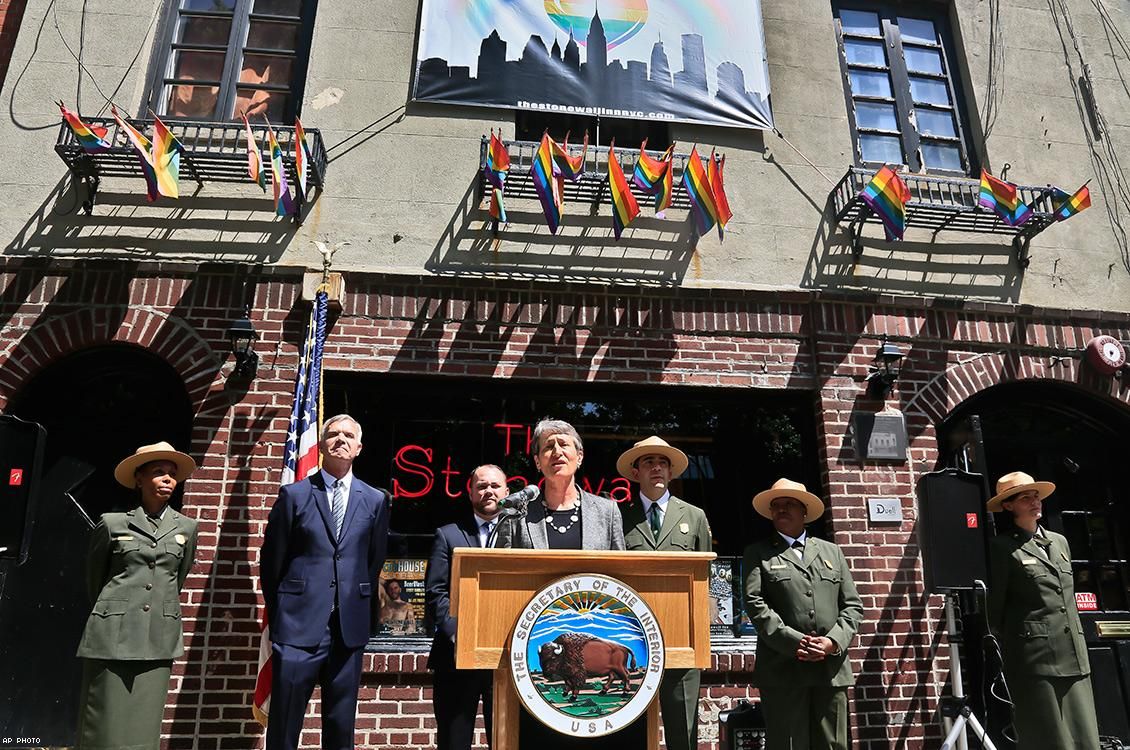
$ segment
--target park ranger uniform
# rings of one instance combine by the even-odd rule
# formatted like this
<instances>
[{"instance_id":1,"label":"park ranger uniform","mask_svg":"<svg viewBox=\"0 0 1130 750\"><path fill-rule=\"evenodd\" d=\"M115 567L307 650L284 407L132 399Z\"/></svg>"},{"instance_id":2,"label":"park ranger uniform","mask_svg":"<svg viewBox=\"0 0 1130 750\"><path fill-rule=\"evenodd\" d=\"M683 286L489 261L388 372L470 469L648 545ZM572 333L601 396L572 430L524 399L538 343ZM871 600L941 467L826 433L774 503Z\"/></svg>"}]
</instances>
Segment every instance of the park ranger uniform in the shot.
<instances>
[{"instance_id":1,"label":"park ranger uniform","mask_svg":"<svg viewBox=\"0 0 1130 750\"><path fill-rule=\"evenodd\" d=\"M863 608L842 551L834 544L802 534L795 548L776 530L769 538L748 546L744 552L745 604L758 636L753 682L759 689L767 725L767 750L846 750L849 746L847 688L855 682L846 651L863 618ZM805 635L824 635L836 644L837 652L818 662L806 662L796 659L797 647Z\"/></svg>"},{"instance_id":2,"label":"park ranger uniform","mask_svg":"<svg viewBox=\"0 0 1130 750\"><path fill-rule=\"evenodd\" d=\"M148 516L142 506L125 513L105 513L91 534L87 573L88 592L95 604L86 624L78 652L84 664L78 747L82 750L156 750L160 745L160 728L168 691L172 660L184 652L179 592L193 564L198 523L167 506L158 517Z\"/></svg>"},{"instance_id":3,"label":"park ranger uniform","mask_svg":"<svg viewBox=\"0 0 1130 750\"><path fill-rule=\"evenodd\" d=\"M991 587L989 593L989 622L1001 643L1005 673L1013 703L1018 750L1093 750L1100 746L1086 643L1075 603L1070 551L1065 536L1039 528L1035 536L1020 528L996 537L990 547Z\"/></svg>"},{"instance_id":4,"label":"park ranger uniform","mask_svg":"<svg viewBox=\"0 0 1130 750\"><path fill-rule=\"evenodd\" d=\"M658 502L664 509L658 534L653 531L644 506L650 507L651 501L644 502L639 495L623 510L624 536L627 550L687 552L712 552L712 536L704 510L668 494ZM665 746L670 750L697 750L697 725L701 675L699 669L667 669L664 674L659 691L661 713L665 732Z\"/></svg>"}]
</instances>

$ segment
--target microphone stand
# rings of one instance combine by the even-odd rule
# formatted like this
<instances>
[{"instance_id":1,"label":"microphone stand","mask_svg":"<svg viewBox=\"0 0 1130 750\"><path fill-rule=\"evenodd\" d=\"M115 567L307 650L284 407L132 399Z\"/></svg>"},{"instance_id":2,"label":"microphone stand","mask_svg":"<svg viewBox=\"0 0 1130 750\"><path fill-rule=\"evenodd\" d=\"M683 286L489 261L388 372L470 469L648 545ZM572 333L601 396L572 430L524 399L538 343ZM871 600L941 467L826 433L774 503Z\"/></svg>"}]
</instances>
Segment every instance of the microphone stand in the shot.
<instances>
[{"instance_id":1,"label":"microphone stand","mask_svg":"<svg viewBox=\"0 0 1130 750\"><path fill-rule=\"evenodd\" d=\"M499 515L500 519L495 525L487 539L486 548L494 548L495 542L503 522L503 515L507 518L524 518L528 513L527 505L520 508L506 508L501 511Z\"/></svg>"}]
</instances>

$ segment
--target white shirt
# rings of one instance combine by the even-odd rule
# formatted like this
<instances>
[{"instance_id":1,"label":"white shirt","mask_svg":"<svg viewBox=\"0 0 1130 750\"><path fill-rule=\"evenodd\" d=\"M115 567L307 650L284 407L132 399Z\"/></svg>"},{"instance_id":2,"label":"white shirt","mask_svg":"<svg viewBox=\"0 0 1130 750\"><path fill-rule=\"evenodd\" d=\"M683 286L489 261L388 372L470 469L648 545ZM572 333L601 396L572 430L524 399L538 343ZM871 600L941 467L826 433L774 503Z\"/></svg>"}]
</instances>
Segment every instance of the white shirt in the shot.
<instances>
[{"instance_id":1,"label":"white shirt","mask_svg":"<svg viewBox=\"0 0 1130 750\"><path fill-rule=\"evenodd\" d=\"M330 474L323 467L320 471L326 487L331 513L333 509L334 488L339 479ZM347 511L353 475L351 471L339 480L343 482L343 519L344 517L344 512Z\"/></svg>"},{"instance_id":2,"label":"white shirt","mask_svg":"<svg viewBox=\"0 0 1130 750\"><path fill-rule=\"evenodd\" d=\"M671 496L669 491L666 491L658 500L653 501L648 498L641 492L640 497L644 508L645 518L650 521L650 511L652 505L659 505L659 526L662 527L662 523L664 519L666 511L666 507Z\"/></svg>"},{"instance_id":3,"label":"white shirt","mask_svg":"<svg viewBox=\"0 0 1130 750\"><path fill-rule=\"evenodd\" d=\"M792 548L793 542L798 542L802 545L806 544L807 532L805 529L800 536L795 539L779 531L777 532L786 542L795 554L798 560L803 560L803 548Z\"/></svg>"},{"instance_id":4,"label":"white shirt","mask_svg":"<svg viewBox=\"0 0 1130 750\"><path fill-rule=\"evenodd\" d=\"M475 513L474 516L476 521L480 546L486 549L490 534L499 520L497 516L491 519L486 519ZM489 524L484 530L483 524Z\"/></svg>"}]
</instances>

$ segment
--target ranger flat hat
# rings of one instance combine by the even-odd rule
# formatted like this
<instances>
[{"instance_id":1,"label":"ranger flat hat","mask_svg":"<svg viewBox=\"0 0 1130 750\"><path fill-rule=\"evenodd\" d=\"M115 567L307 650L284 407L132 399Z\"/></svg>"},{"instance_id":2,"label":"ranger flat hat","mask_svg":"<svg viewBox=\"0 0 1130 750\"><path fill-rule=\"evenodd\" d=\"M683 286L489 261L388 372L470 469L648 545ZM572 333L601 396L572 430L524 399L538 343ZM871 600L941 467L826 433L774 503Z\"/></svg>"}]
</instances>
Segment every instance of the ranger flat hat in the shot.
<instances>
[{"instance_id":1,"label":"ranger flat hat","mask_svg":"<svg viewBox=\"0 0 1130 750\"><path fill-rule=\"evenodd\" d=\"M151 445L145 445L138 448L134 454L121 461L114 470L114 477L123 486L132 489L136 486L134 475L138 468L147 463L155 461L171 461L177 466L177 479L178 483L182 482L190 476L196 467L195 461L187 454L177 451L170 443L162 441Z\"/></svg>"},{"instance_id":2,"label":"ranger flat hat","mask_svg":"<svg viewBox=\"0 0 1130 750\"><path fill-rule=\"evenodd\" d=\"M803 503L806 509L806 520L813 520L823 515L825 507L822 501L815 495L807 491L805 485L782 477L774 483L771 488L757 494L753 499L752 504L757 513L772 520L770 505L773 499L780 497L787 497L795 499Z\"/></svg>"},{"instance_id":3,"label":"ranger flat hat","mask_svg":"<svg viewBox=\"0 0 1130 750\"><path fill-rule=\"evenodd\" d=\"M617 470L622 477L634 481L632 474L633 465L637 459L645 455L656 454L667 457L671 465L672 479L679 477L688 468L689 460L685 453L669 444L657 436L651 436L634 444L634 446L621 454L617 461Z\"/></svg>"},{"instance_id":4,"label":"ranger flat hat","mask_svg":"<svg viewBox=\"0 0 1130 750\"><path fill-rule=\"evenodd\" d=\"M987 502L987 509L991 512L999 512L1003 510L1002 502L1017 494L1031 490L1036 490L1041 500L1053 493L1055 489L1054 483L1036 480L1030 475L1020 470L1003 475L997 482L996 489L997 493Z\"/></svg>"}]
</instances>

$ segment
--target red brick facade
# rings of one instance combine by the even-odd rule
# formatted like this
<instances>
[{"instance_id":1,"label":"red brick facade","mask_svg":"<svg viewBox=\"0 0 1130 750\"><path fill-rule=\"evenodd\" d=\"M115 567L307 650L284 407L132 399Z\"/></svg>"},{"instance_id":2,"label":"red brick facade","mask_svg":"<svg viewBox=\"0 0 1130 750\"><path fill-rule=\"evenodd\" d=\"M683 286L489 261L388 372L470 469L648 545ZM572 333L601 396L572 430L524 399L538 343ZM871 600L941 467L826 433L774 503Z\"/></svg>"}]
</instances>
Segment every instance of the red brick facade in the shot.
<instances>
[{"instance_id":1,"label":"red brick facade","mask_svg":"<svg viewBox=\"0 0 1130 750\"><path fill-rule=\"evenodd\" d=\"M852 657L860 677L854 695L854 728L861 747L922 747L924 735L936 735L935 703L947 680L944 661L934 661L941 600L923 595L912 500L917 479L938 464L934 425L967 397L1002 382L1030 377L1063 381L1126 403L1130 392L1081 368L1077 350L1099 332L1130 339L1130 317L898 298L838 298L825 293L636 289L347 274L343 310L332 322L326 352L326 369L460 376L806 390L817 395L826 494L831 496L830 531L848 556L868 613ZM0 275L0 408L44 367L67 352L114 341L137 345L159 355L181 375L195 411L191 452L202 465L186 488L185 510L201 520L198 559L185 593L186 659L177 663L165 726L171 747L252 748L262 739L248 708L258 645L257 549L277 484L304 308L298 299L302 275L282 269L253 273L244 267L10 263ZM430 747L435 733L424 654L368 654L362 687L357 745L371 747ZM876 411L884 405L865 396L864 380L880 336L887 335L907 351L902 375L887 404L906 413L911 440L911 461L860 465L850 447L849 416L857 409ZM716 736L716 711L754 692L748 688L751 655L719 653L704 680L703 739ZM231 364L224 332L247 300L251 301L260 357L259 375L246 393L225 387ZM876 528L867 519L865 498L877 494L904 498L905 522ZM317 746L317 720L312 718L303 745Z\"/></svg>"}]
</instances>

